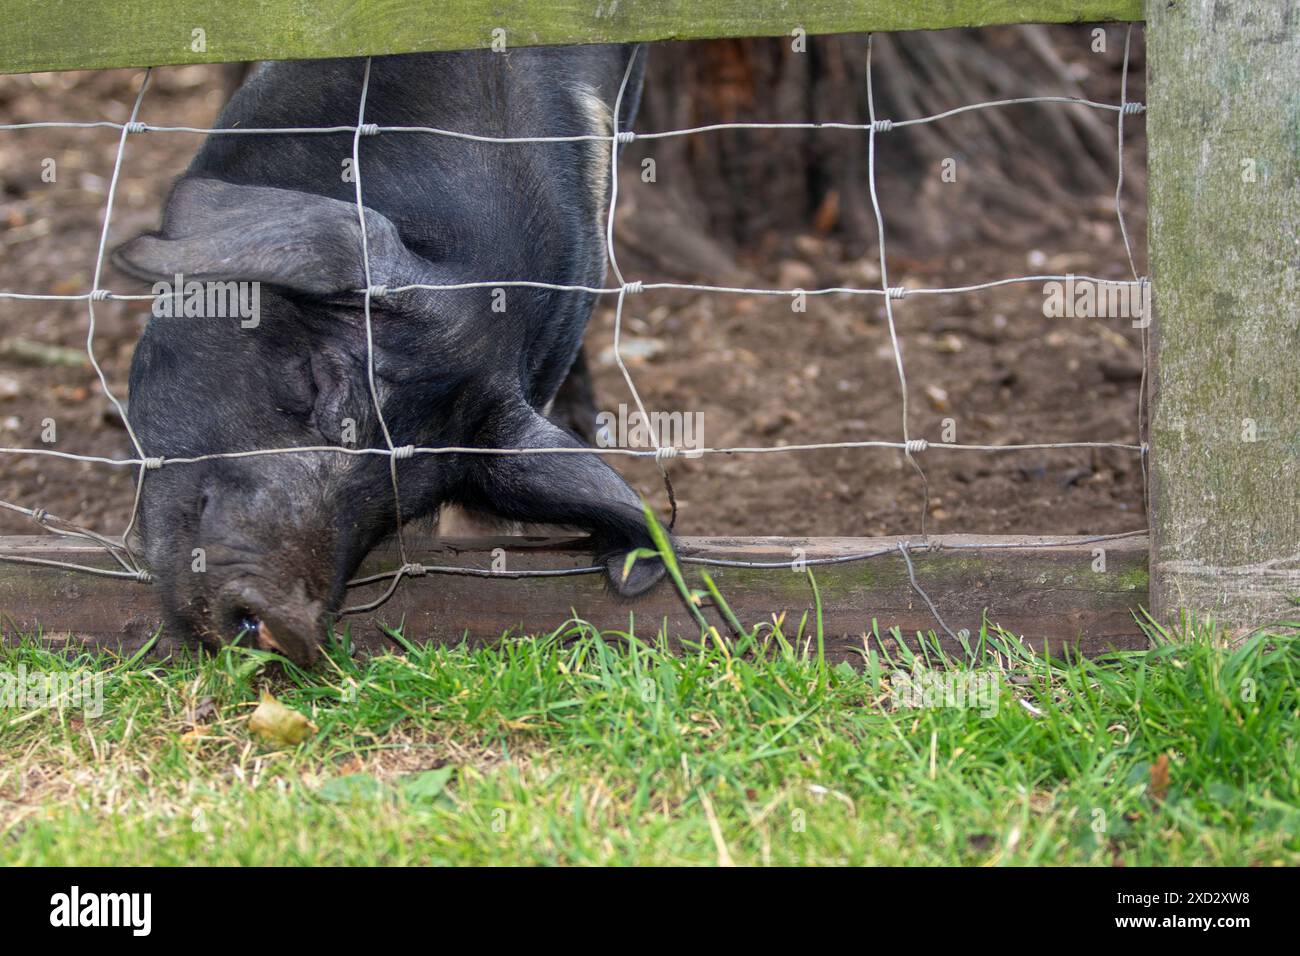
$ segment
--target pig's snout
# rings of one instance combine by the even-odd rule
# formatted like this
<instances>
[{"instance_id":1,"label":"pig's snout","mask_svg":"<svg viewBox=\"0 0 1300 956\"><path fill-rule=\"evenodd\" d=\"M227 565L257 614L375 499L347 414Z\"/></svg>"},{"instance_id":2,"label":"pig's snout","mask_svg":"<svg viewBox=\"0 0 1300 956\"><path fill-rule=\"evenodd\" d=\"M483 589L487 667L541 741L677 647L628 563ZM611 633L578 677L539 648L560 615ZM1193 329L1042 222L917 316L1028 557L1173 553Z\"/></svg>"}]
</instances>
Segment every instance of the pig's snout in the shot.
<instances>
[{"instance_id":1,"label":"pig's snout","mask_svg":"<svg viewBox=\"0 0 1300 956\"><path fill-rule=\"evenodd\" d=\"M243 580L230 582L220 590L219 626L228 631L230 640L241 637L244 644L279 653L299 666L308 667L315 662L326 633L326 625L323 602L307 599L301 584L287 594L258 582Z\"/></svg>"}]
</instances>

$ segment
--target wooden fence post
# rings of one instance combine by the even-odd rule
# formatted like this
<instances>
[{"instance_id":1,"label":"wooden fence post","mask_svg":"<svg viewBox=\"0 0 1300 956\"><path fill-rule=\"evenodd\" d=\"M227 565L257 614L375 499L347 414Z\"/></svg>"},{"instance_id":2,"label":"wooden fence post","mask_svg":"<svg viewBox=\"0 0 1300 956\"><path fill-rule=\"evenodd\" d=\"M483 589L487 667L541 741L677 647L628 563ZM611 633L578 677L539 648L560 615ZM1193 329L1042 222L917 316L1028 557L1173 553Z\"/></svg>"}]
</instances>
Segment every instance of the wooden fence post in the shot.
<instances>
[{"instance_id":1,"label":"wooden fence post","mask_svg":"<svg viewBox=\"0 0 1300 956\"><path fill-rule=\"evenodd\" d=\"M1152 424L1151 594L1156 617L1166 620L1185 608L1237 630L1299 616L1291 600L1300 590L1300 327L1297 308L1300 219L1300 5L1294 0L1160 0L1147 4L1149 199L1149 246L1155 305L1155 389Z\"/></svg>"}]
</instances>

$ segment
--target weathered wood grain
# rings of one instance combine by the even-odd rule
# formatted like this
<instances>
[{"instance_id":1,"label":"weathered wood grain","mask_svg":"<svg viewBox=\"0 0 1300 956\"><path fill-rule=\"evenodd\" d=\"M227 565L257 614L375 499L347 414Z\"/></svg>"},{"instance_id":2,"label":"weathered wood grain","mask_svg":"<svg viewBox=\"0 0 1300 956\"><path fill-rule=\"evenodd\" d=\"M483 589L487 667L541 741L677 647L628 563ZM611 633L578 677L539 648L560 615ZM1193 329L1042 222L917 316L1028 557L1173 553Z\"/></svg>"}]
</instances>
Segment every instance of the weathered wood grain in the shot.
<instances>
[{"instance_id":1,"label":"weathered wood grain","mask_svg":"<svg viewBox=\"0 0 1300 956\"><path fill-rule=\"evenodd\" d=\"M446 0L434 4L423 0L268 0L249 2L198 0L10 0L4 6L0 42L0 73L270 59L301 59L489 47L495 28L504 30L507 45L516 46L744 36L788 36L798 26L810 34L943 28L1007 23L1141 20L1142 0L764 0ZM197 48L195 30L202 30L203 48Z\"/></svg>"},{"instance_id":2,"label":"weathered wood grain","mask_svg":"<svg viewBox=\"0 0 1300 956\"><path fill-rule=\"evenodd\" d=\"M983 613L1040 648L1072 646L1092 655L1116 647L1141 646L1143 640L1132 616L1147 600L1146 538L1045 546L1036 543L1069 539L947 536L932 539L953 549L911 552L917 578L952 629L978 631ZM698 638L699 628L669 585L632 603L612 597L598 576L508 579L429 575L404 582L391 601L372 613L349 618L355 642L369 650L393 647L377 625L403 623L410 640L450 643L495 641L507 633L546 633L575 614L604 629L631 629L649 639L666 625L671 638ZM39 631L52 641L82 641L129 651L140 646L160 625L153 586L57 569L0 561L0 624L6 640ZM882 636L897 625L905 636L940 628L910 584L901 555L891 554L859 562L813 567L822 596L827 652L832 661L857 659L875 620ZM784 613L786 634L794 634L805 611L812 621L813 600L807 576L788 569L709 568L726 598L746 626ZM493 548L504 548L507 570L586 566L591 558L579 542L510 538L506 539L412 544L412 559L427 564L491 568ZM799 547L809 560L891 547L898 539L683 538L682 554L760 561L790 561ZM0 538L0 554L48 558L106 567L96 547L47 536ZM394 555L383 551L368 560L366 571L394 567ZM383 593L379 586L354 589L349 600L360 604ZM1105 571L1093 571L1096 549L1105 547ZM727 630L715 608L708 607L705 614L724 634ZM1008 543L1024 547L978 550L968 546ZM698 584L699 566L687 565L687 579Z\"/></svg>"},{"instance_id":3,"label":"weathered wood grain","mask_svg":"<svg viewBox=\"0 0 1300 956\"><path fill-rule=\"evenodd\" d=\"M1155 615L1168 618L1185 608L1234 628L1250 628L1296 614L1290 598L1300 592L1300 284L1298 276L1300 221L1300 5L1293 0L1235 0L1229 3L1152 3L1147 34L1149 72L1149 245L1155 304L1156 385L1152 424L1152 595Z\"/></svg>"}]
</instances>

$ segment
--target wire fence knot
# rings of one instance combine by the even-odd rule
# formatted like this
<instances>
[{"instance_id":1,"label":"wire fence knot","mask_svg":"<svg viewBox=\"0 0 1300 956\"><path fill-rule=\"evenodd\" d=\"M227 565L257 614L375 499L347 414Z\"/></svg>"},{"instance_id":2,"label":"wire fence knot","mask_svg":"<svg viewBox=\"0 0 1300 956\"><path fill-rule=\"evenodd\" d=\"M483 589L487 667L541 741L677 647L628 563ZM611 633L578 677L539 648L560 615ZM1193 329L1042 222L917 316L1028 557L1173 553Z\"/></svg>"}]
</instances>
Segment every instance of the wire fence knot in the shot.
<instances>
[{"instance_id":1,"label":"wire fence knot","mask_svg":"<svg viewBox=\"0 0 1300 956\"><path fill-rule=\"evenodd\" d=\"M136 580L141 583L153 583L153 575L146 569L139 569L134 576Z\"/></svg>"},{"instance_id":2,"label":"wire fence knot","mask_svg":"<svg viewBox=\"0 0 1300 956\"><path fill-rule=\"evenodd\" d=\"M406 576L419 577L424 576L427 572L426 567L422 564L409 562L402 565L399 571L399 576Z\"/></svg>"},{"instance_id":3,"label":"wire fence knot","mask_svg":"<svg viewBox=\"0 0 1300 956\"><path fill-rule=\"evenodd\" d=\"M385 297L388 293L388 287L383 284L370 285L367 290L366 290L372 299Z\"/></svg>"},{"instance_id":4,"label":"wire fence knot","mask_svg":"<svg viewBox=\"0 0 1300 956\"><path fill-rule=\"evenodd\" d=\"M149 131L149 127L147 123L136 121L125 123L124 130L129 134L135 134L144 133Z\"/></svg>"},{"instance_id":5,"label":"wire fence knot","mask_svg":"<svg viewBox=\"0 0 1300 956\"><path fill-rule=\"evenodd\" d=\"M108 301L112 296L111 291L104 289L96 289L91 292L89 296L91 301Z\"/></svg>"},{"instance_id":6,"label":"wire fence knot","mask_svg":"<svg viewBox=\"0 0 1300 956\"><path fill-rule=\"evenodd\" d=\"M150 457L143 459L142 463L145 469L150 470L157 470L162 468L164 464L164 457Z\"/></svg>"},{"instance_id":7,"label":"wire fence knot","mask_svg":"<svg viewBox=\"0 0 1300 956\"><path fill-rule=\"evenodd\" d=\"M358 128L359 133L364 136L372 136L377 135L380 131L378 124L370 123L363 123Z\"/></svg>"},{"instance_id":8,"label":"wire fence knot","mask_svg":"<svg viewBox=\"0 0 1300 956\"><path fill-rule=\"evenodd\" d=\"M630 282L625 282L622 286L622 291L626 294L638 294L643 292L644 286L643 282L640 280Z\"/></svg>"},{"instance_id":9,"label":"wire fence knot","mask_svg":"<svg viewBox=\"0 0 1300 956\"><path fill-rule=\"evenodd\" d=\"M904 449L907 454L917 453L926 451L929 446L928 440L922 438L917 439L909 439L904 444Z\"/></svg>"},{"instance_id":10,"label":"wire fence knot","mask_svg":"<svg viewBox=\"0 0 1300 956\"><path fill-rule=\"evenodd\" d=\"M1122 104L1122 113L1126 115L1132 115L1144 113L1146 110L1146 105L1141 102L1126 102Z\"/></svg>"},{"instance_id":11,"label":"wire fence knot","mask_svg":"<svg viewBox=\"0 0 1300 956\"><path fill-rule=\"evenodd\" d=\"M903 286L889 287L886 291L889 298L897 300L901 300L905 298L908 291L906 287Z\"/></svg>"},{"instance_id":12,"label":"wire fence knot","mask_svg":"<svg viewBox=\"0 0 1300 956\"><path fill-rule=\"evenodd\" d=\"M878 119L871 122L871 129L875 132L889 132L893 129L894 123L891 119Z\"/></svg>"},{"instance_id":13,"label":"wire fence knot","mask_svg":"<svg viewBox=\"0 0 1300 956\"><path fill-rule=\"evenodd\" d=\"M655 459L659 461L663 461L676 458L680 450L675 446L668 445L656 448L654 454Z\"/></svg>"},{"instance_id":14,"label":"wire fence knot","mask_svg":"<svg viewBox=\"0 0 1300 956\"><path fill-rule=\"evenodd\" d=\"M49 513L46 509L40 508L36 508L31 515L32 520L43 525L49 517Z\"/></svg>"},{"instance_id":15,"label":"wire fence knot","mask_svg":"<svg viewBox=\"0 0 1300 956\"><path fill-rule=\"evenodd\" d=\"M415 450L413 445L397 446L392 449L392 458L397 461L409 459L413 457Z\"/></svg>"},{"instance_id":16,"label":"wire fence knot","mask_svg":"<svg viewBox=\"0 0 1300 956\"><path fill-rule=\"evenodd\" d=\"M616 133L616 141L622 144L628 144L634 141L636 137L636 135L634 131L627 130Z\"/></svg>"}]
</instances>

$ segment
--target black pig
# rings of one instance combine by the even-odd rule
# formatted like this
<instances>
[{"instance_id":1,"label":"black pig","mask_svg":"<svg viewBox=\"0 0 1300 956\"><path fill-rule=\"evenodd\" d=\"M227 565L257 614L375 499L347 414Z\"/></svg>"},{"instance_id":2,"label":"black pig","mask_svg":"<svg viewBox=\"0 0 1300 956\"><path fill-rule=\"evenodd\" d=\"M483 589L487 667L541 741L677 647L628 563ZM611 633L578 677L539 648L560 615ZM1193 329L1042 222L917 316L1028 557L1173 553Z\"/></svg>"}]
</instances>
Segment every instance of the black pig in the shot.
<instances>
[{"instance_id":1,"label":"black pig","mask_svg":"<svg viewBox=\"0 0 1300 956\"><path fill-rule=\"evenodd\" d=\"M236 318L152 318L136 349L131 370L129 416L146 455L168 458L291 446L337 445L355 428L355 448L386 448L370 392L362 290L366 284L354 182L343 175L352 155L352 133L210 135L167 201L161 230L124 244L113 258L119 268L145 279L259 282L258 324ZM387 456L314 452L174 464L145 474L138 531L171 628L213 647L251 629L262 644L309 664L351 577L370 548L398 527ZM360 164L372 285L388 286L516 279L598 287L604 280L610 148L609 140L537 144L484 143L421 133L384 133L360 138ZM385 421L396 446L582 447L542 415L577 356L594 294L507 287L504 311L493 311L492 289L394 292L372 298L374 377ZM611 134L615 98L634 48L612 46L390 56L373 59L364 121L382 126L425 126L496 136ZM634 597L664 574L659 561L639 562L624 580L624 554L649 543L636 493L595 454L530 455L419 455L396 463L403 522L455 503L510 519L585 528L618 593ZM238 92L218 120L223 129L356 125L364 60L265 63ZM639 62L625 92L619 128L629 128L641 85ZM193 571L195 548L203 548L206 570Z\"/></svg>"}]
</instances>

